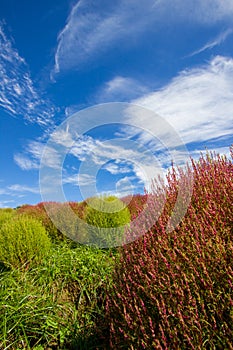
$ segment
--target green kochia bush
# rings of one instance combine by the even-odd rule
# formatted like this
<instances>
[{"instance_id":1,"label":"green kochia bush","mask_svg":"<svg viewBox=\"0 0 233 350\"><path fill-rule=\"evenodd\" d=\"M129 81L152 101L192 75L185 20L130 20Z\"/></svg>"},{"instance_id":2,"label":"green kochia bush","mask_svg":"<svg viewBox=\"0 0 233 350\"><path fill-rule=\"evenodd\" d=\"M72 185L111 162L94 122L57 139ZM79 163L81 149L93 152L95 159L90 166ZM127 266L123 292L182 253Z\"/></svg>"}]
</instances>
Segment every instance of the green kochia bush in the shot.
<instances>
[{"instance_id":1,"label":"green kochia bush","mask_svg":"<svg viewBox=\"0 0 233 350\"><path fill-rule=\"evenodd\" d=\"M29 216L38 220L42 223L45 228L46 232L53 242L54 241L63 241L64 239L64 235L60 232L59 231L50 218L46 210L45 205L50 208L57 208L60 204L61 203L52 202L48 202L44 203L42 202L35 205L24 205L18 208L16 213L18 214L16 215L25 215Z\"/></svg>"},{"instance_id":2,"label":"green kochia bush","mask_svg":"<svg viewBox=\"0 0 233 350\"><path fill-rule=\"evenodd\" d=\"M88 235L89 241L88 243L96 245L100 247L113 247L121 244L126 225L130 223L130 214L129 210L121 200L114 196L105 196L101 197L95 197L88 200L88 206L86 207L86 211L85 222L89 225L88 230Z\"/></svg>"},{"instance_id":3,"label":"green kochia bush","mask_svg":"<svg viewBox=\"0 0 233 350\"><path fill-rule=\"evenodd\" d=\"M0 259L5 265L13 267L19 267L23 266L28 267L31 263L35 264L40 262L45 254L47 254L50 248L50 240L47 235L45 229L39 221L33 218L22 215L22 216L13 218L13 219L4 223L0 229Z\"/></svg>"},{"instance_id":4,"label":"green kochia bush","mask_svg":"<svg viewBox=\"0 0 233 350\"><path fill-rule=\"evenodd\" d=\"M14 210L10 208L0 208L0 228L3 224L3 223L9 220L13 217L14 213Z\"/></svg>"}]
</instances>

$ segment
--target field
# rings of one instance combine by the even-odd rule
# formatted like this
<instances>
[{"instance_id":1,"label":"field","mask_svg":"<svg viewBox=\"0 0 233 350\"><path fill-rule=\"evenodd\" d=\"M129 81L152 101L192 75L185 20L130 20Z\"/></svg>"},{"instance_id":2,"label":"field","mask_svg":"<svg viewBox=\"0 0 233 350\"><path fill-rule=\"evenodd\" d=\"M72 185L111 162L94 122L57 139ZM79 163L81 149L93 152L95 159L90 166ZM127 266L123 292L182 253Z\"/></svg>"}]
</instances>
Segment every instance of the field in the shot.
<instances>
[{"instance_id":1,"label":"field","mask_svg":"<svg viewBox=\"0 0 233 350\"><path fill-rule=\"evenodd\" d=\"M65 236L52 222L45 211L43 202L33 206L28 205L15 209L0 209L0 349L33 349L37 350L62 349L114 349L128 349L133 350L150 349L233 349L232 341L233 327L233 244L232 240L233 228L233 161L223 156L208 153L193 162L184 170L173 167L168 174L166 183L162 184L155 180L152 193L143 195L135 195L128 206L128 211L121 215L124 225L128 222L128 213L132 222L138 222L126 229L122 238L127 244L113 248L106 237L101 237L100 241L106 240L110 247L100 248L94 245L77 243ZM93 221L99 227L109 226L105 214L94 212L88 209L87 203L68 203L72 210L84 220ZM82 241L87 243L87 234L64 214L67 204L49 203L73 236L78 228ZM191 178L193 179L190 201L181 196L176 212L180 219L175 228L168 228L179 193L179 188L186 188ZM111 225L121 225L119 217L111 218ZM142 234L146 221L149 223L146 232ZM161 211L160 202L164 203Z\"/></svg>"}]
</instances>

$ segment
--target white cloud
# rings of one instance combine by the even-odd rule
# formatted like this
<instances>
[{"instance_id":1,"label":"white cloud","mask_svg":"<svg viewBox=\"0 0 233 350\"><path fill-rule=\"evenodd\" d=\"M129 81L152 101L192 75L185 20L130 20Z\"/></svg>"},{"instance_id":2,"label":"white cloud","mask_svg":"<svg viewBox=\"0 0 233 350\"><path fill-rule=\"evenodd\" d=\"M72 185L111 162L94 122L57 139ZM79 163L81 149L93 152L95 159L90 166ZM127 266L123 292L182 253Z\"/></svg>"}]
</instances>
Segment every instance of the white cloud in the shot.
<instances>
[{"instance_id":1,"label":"white cloud","mask_svg":"<svg viewBox=\"0 0 233 350\"><path fill-rule=\"evenodd\" d=\"M99 103L115 101L128 101L138 97L148 92L148 88L134 79L128 77L116 76L111 80L106 83L105 84L99 91L96 96L96 101Z\"/></svg>"},{"instance_id":2,"label":"white cloud","mask_svg":"<svg viewBox=\"0 0 233 350\"><path fill-rule=\"evenodd\" d=\"M32 141L28 143L29 144L25 147L25 151L22 153L18 153L14 155L14 160L17 165L23 170L29 170L38 169L40 168L40 164L43 152L44 152L45 143L37 141ZM50 167L55 169L55 168L59 167L60 161L60 156L59 152L55 149L51 147L47 147L46 149L46 153L43 157L43 161L46 166Z\"/></svg>"},{"instance_id":3,"label":"white cloud","mask_svg":"<svg viewBox=\"0 0 233 350\"><path fill-rule=\"evenodd\" d=\"M229 137L233 131L233 65L233 58L217 56L205 66L183 71L166 86L162 89L153 93L148 94L139 99L135 100L134 103L145 107L155 112L166 120L180 136L185 144L193 142L204 142L214 138ZM156 124L152 114L138 115L133 112L126 122L135 126L135 121L142 129L146 128L156 135L158 131L158 125Z\"/></svg>"},{"instance_id":4,"label":"white cloud","mask_svg":"<svg viewBox=\"0 0 233 350\"><path fill-rule=\"evenodd\" d=\"M47 149L43 156L45 167L43 170L43 181L48 183L51 188L52 185L57 186L57 182L60 172L50 173L49 169L50 176L46 178L46 167L61 170L66 170L63 174L63 184L76 184L80 186L84 186L95 183L99 171L104 169L114 175L119 174L134 173L137 177L137 181L147 186L151 179L163 171L160 167L154 164L156 163L153 154L145 148L141 148L140 144L127 138L123 139L100 140L84 135L78 135L76 131L75 122L79 122L81 118L76 118L70 127L64 124L62 128L58 128L52 136L50 142L46 145ZM75 164L79 161L80 167L78 174L73 174L73 169L64 167L63 161L67 155L75 157L71 160ZM54 161L53 151L61 156L54 164L49 162L50 157ZM31 145L30 150L32 157L37 157L36 148ZM55 176L54 181L50 175ZM48 150L48 155L46 154Z\"/></svg>"},{"instance_id":5,"label":"white cloud","mask_svg":"<svg viewBox=\"0 0 233 350\"><path fill-rule=\"evenodd\" d=\"M190 1L194 4L194 10L193 15L194 19L196 15L199 20L204 22L207 23L211 23L220 21L225 20L229 21L229 23L232 23L233 5L232 1L230 0L194 0ZM183 3L182 0L177 0L181 3ZM187 6L189 2L187 0Z\"/></svg>"},{"instance_id":6,"label":"white cloud","mask_svg":"<svg viewBox=\"0 0 233 350\"><path fill-rule=\"evenodd\" d=\"M3 30L3 26L0 21L0 78L1 82L0 87L0 106L13 116L22 116L31 122L36 123L42 126L49 126L53 121L53 117L55 113L55 109L51 102L44 99L41 93L35 88L27 65L25 61L19 54L17 50L13 46L12 41L5 34Z\"/></svg>"},{"instance_id":7,"label":"white cloud","mask_svg":"<svg viewBox=\"0 0 233 350\"><path fill-rule=\"evenodd\" d=\"M231 0L189 0L185 1L181 0L165 0L167 1L159 0L154 0L154 7L158 12L158 16L163 20L168 19L174 21L191 22L200 23L206 25L211 25L220 21L224 21L228 23L232 22L231 18L233 13L233 4Z\"/></svg>"},{"instance_id":8,"label":"white cloud","mask_svg":"<svg viewBox=\"0 0 233 350\"><path fill-rule=\"evenodd\" d=\"M65 113L66 118L68 118L79 111L84 109L87 108L87 104L77 104L79 105L75 105L67 106L64 111Z\"/></svg>"},{"instance_id":9,"label":"white cloud","mask_svg":"<svg viewBox=\"0 0 233 350\"><path fill-rule=\"evenodd\" d=\"M8 208L13 206L13 202L14 203L16 202L13 200L2 200L4 201L0 201L0 208Z\"/></svg>"},{"instance_id":10,"label":"white cloud","mask_svg":"<svg viewBox=\"0 0 233 350\"><path fill-rule=\"evenodd\" d=\"M14 185L9 185L4 188L0 188L0 195L4 198L0 198L0 207L15 207L19 205L19 200L22 198L26 197L27 194L39 194L39 188L34 186L30 186L18 184L12 184Z\"/></svg>"},{"instance_id":11,"label":"white cloud","mask_svg":"<svg viewBox=\"0 0 233 350\"><path fill-rule=\"evenodd\" d=\"M14 160L17 165L23 170L28 170L37 169L39 168L39 164L38 160L32 159L30 159L28 155L18 153L14 155Z\"/></svg>"},{"instance_id":12,"label":"white cloud","mask_svg":"<svg viewBox=\"0 0 233 350\"><path fill-rule=\"evenodd\" d=\"M116 187L115 191L112 191L112 193L108 193L114 195L120 198L124 197L128 195L132 195L138 193L136 192L141 190L141 188L137 182L135 182L136 177L134 176L127 176L122 178L116 183Z\"/></svg>"},{"instance_id":13,"label":"white cloud","mask_svg":"<svg viewBox=\"0 0 233 350\"><path fill-rule=\"evenodd\" d=\"M0 195L3 195L8 194L7 190L6 189L0 188Z\"/></svg>"},{"instance_id":14,"label":"white cloud","mask_svg":"<svg viewBox=\"0 0 233 350\"><path fill-rule=\"evenodd\" d=\"M105 164L103 164L105 165L101 168L107 171L113 175L122 174L124 174L132 172L132 163L130 162L120 160L122 159L117 159L113 161L115 162L109 162Z\"/></svg>"},{"instance_id":15,"label":"white cloud","mask_svg":"<svg viewBox=\"0 0 233 350\"><path fill-rule=\"evenodd\" d=\"M18 193L23 193L27 192L35 194L39 194L39 188L37 187L32 187L24 185L16 184L8 186L8 188L11 192Z\"/></svg>"},{"instance_id":16,"label":"white cloud","mask_svg":"<svg viewBox=\"0 0 233 350\"><path fill-rule=\"evenodd\" d=\"M58 44L55 56L55 65L53 74L70 69L76 69L94 59L98 59L98 55L103 54L109 49L119 47L122 43L127 42L128 48L135 39L140 40L140 34L146 31L155 31L168 23L180 22L184 23L197 22L203 25L211 25L219 21L223 21L231 24L233 12L233 4L232 0L168 0L164 1L146 0L117 0L113 2L104 0L94 2L90 0L80 0L73 7L70 13L65 26L58 36Z\"/></svg>"},{"instance_id":17,"label":"white cloud","mask_svg":"<svg viewBox=\"0 0 233 350\"><path fill-rule=\"evenodd\" d=\"M200 53L204 52L205 50L212 49L214 47L219 45L224 42L233 31L232 29L227 29L219 34L216 38L208 42L204 46L197 50L196 50L187 56L185 57L191 57Z\"/></svg>"},{"instance_id":18,"label":"white cloud","mask_svg":"<svg viewBox=\"0 0 233 350\"><path fill-rule=\"evenodd\" d=\"M42 156L44 145L43 143L36 141L30 141L26 147L25 145L25 151L22 153L16 153L14 156L14 160L17 165L23 170L28 170L39 169L41 156Z\"/></svg>"},{"instance_id":19,"label":"white cloud","mask_svg":"<svg viewBox=\"0 0 233 350\"><path fill-rule=\"evenodd\" d=\"M64 176L63 179L63 183L66 184L72 184L76 186L88 186L96 182L96 179L92 176L89 174L76 174L74 175L68 176Z\"/></svg>"}]
</instances>

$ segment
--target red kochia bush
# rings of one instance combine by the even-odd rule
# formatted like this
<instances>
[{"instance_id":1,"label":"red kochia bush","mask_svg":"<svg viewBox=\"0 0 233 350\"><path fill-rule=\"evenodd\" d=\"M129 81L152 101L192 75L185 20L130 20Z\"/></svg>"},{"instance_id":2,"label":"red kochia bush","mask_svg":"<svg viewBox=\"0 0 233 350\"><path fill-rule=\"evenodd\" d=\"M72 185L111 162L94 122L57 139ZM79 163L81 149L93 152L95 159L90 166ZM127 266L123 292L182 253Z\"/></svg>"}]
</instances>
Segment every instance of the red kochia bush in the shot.
<instances>
[{"instance_id":1,"label":"red kochia bush","mask_svg":"<svg viewBox=\"0 0 233 350\"><path fill-rule=\"evenodd\" d=\"M178 175L173 168L167 179L168 184L164 188L167 200L162 213L157 221L147 233L137 240L123 247L120 263L116 265L113 285L107 294L106 316L110 326L110 349L201 349L233 349L232 343L233 307L232 293L233 285L233 248L232 237L233 229L233 163L225 157L211 154L201 156L199 162L192 161L192 167L187 168L186 176L194 176L194 181L192 198L187 210L186 214L177 228L169 233L165 230L177 192ZM135 236L139 236L141 225L135 228L136 232ZM151 220L156 213L150 210Z\"/></svg>"},{"instance_id":2,"label":"red kochia bush","mask_svg":"<svg viewBox=\"0 0 233 350\"><path fill-rule=\"evenodd\" d=\"M17 209L17 214L21 215L22 214L38 219L42 223L45 228L47 233L52 239L56 241L65 240L67 237L59 229L55 224L60 223L60 227L62 225L61 221L64 220L64 225L72 225L73 223L68 221L70 218L66 216L66 219L65 216L67 207L79 217L83 217L83 208L79 207L79 203L75 202L60 203L58 202L42 202L35 205L24 205ZM58 222L58 220L54 223L52 219L50 218L50 214L53 214L53 218L56 217L56 212L60 219Z\"/></svg>"},{"instance_id":3,"label":"red kochia bush","mask_svg":"<svg viewBox=\"0 0 233 350\"><path fill-rule=\"evenodd\" d=\"M141 195L143 194L136 194L132 196L129 196L131 195L122 198L121 200L126 204L130 212L130 213L132 220L136 218L145 208L147 200L147 194Z\"/></svg>"},{"instance_id":4,"label":"red kochia bush","mask_svg":"<svg viewBox=\"0 0 233 350\"><path fill-rule=\"evenodd\" d=\"M62 238L62 236L57 229L50 218L46 211L45 207L45 203L42 202L35 205L24 205L18 208L17 210L17 214L22 215L26 215L35 218L41 222L45 228L48 235L53 239ZM56 205L59 203L54 202L49 203L52 205Z\"/></svg>"}]
</instances>

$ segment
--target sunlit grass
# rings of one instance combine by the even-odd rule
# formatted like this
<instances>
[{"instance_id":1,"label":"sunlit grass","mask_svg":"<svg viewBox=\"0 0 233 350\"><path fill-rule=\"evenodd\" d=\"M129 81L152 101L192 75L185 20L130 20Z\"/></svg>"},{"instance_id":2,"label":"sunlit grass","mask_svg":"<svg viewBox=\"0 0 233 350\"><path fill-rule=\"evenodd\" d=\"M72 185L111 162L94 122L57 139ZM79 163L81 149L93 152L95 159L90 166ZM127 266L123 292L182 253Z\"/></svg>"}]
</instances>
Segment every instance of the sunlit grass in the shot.
<instances>
[{"instance_id":1,"label":"sunlit grass","mask_svg":"<svg viewBox=\"0 0 233 350\"><path fill-rule=\"evenodd\" d=\"M34 348L38 345L44 346L44 349L51 348L59 348L90 349L99 342L95 337L95 329L98 318L100 323L103 316L103 286L111 272L114 262L107 252L87 247L71 247L65 243L52 247L50 256L45 259L40 266L29 270L15 269L11 270L2 268L0 276L0 349L29 349Z\"/></svg>"}]
</instances>

